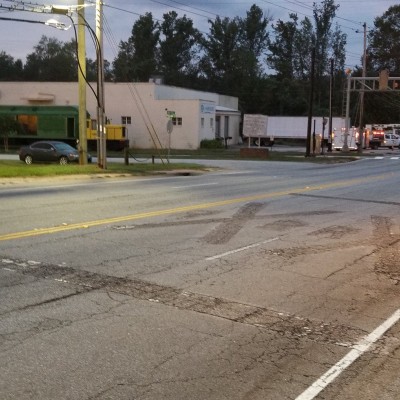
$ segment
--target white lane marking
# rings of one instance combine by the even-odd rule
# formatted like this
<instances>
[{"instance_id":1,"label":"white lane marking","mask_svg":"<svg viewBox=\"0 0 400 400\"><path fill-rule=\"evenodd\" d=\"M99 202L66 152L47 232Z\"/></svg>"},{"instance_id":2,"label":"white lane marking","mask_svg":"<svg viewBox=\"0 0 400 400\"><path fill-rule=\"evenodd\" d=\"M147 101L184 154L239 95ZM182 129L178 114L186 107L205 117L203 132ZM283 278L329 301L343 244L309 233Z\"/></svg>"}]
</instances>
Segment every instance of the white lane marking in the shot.
<instances>
[{"instance_id":1,"label":"white lane marking","mask_svg":"<svg viewBox=\"0 0 400 400\"><path fill-rule=\"evenodd\" d=\"M375 156L374 159L380 159L378 160L383 159L385 158L381 156Z\"/></svg>"},{"instance_id":2,"label":"white lane marking","mask_svg":"<svg viewBox=\"0 0 400 400\"><path fill-rule=\"evenodd\" d=\"M400 157L390 157L391 160L398 160Z\"/></svg>"},{"instance_id":3,"label":"white lane marking","mask_svg":"<svg viewBox=\"0 0 400 400\"><path fill-rule=\"evenodd\" d=\"M213 175L239 175L252 174L258 172L255 170L249 170L247 171L240 171L222 172L213 172Z\"/></svg>"},{"instance_id":4,"label":"white lane marking","mask_svg":"<svg viewBox=\"0 0 400 400\"><path fill-rule=\"evenodd\" d=\"M300 395L295 400L312 400L331 383L348 367L364 353L379 339L384 335L387 330L388 330L400 320L400 308L372 332L363 338L357 343L354 345L352 350L331 368Z\"/></svg>"},{"instance_id":5,"label":"white lane marking","mask_svg":"<svg viewBox=\"0 0 400 400\"><path fill-rule=\"evenodd\" d=\"M276 238L269 239L265 241L257 243L240 248L233 250L217 255L209 257L204 260L209 261L217 259L239 252L253 248L268 243L275 241L279 239L279 237L274 237Z\"/></svg>"},{"instance_id":6,"label":"white lane marking","mask_svg":"<svg viewBox=\"0 0 400 400\"><path fill-rule=\"evenodd\" d=\"M218 185L219 183L217 182L213 182L215 183L209 183L199 184L187 185L177 186L171 187L174 189L186 188L195 187L209 186L214 185Z\"/></svg>"}]
</instances>

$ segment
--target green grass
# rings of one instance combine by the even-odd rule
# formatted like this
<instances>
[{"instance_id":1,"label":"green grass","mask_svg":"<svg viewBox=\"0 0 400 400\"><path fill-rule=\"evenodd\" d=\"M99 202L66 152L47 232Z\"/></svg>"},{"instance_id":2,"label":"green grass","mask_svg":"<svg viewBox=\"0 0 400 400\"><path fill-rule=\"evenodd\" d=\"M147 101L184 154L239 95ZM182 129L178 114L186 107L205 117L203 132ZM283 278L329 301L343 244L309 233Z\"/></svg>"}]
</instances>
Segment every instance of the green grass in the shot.
<instances>
[{"instance_id":1,"label":"green grass","mask_svg":"<svg viewBox=\"0 0 400 400\"><path fill-rule=\"evenodd\" d=\"M86 175L105 174L116 175L120 174L135 175L152 175L156 173L174 170L201 170L206 168L204 165L194 164L171 163L167 164L138 163L127 165L120 163L108 163L106 170L100 168L95 164L82 165L72 164L64 166L56 164L40 164L26 165L20 161L12 161L0 160L0 178L13 178L17 177L21 178L32 177L44 177L70 175Z\"/></svg>"},{"instance_id":2,"label":"green grass","mask_svg":"<svg viewBox=\"0 0 400 400\"><path fill-rule=\"evenodd\" d=\"M308 162L322 164L332 164L349 162L358 159L356 156L348 155L346 156L339 153L327 153L323 156L311 157L305 157L305 154L293 151L282 152L274 150L270 151L267 159L247 158L240 157L240 150L237 148L233 149L210 149L188 150L172 150L170 156L170 163L152 163L152 157L159 158L157 152L149 150L130 151L129 166L122 163L114 163L108 162L106 170L100 168L95 164L82 165L72 164L64 166L56 164L41 164L25 165L22 161L6 160L0 160L0 178L27 177L44 177L70 175L80 175L87 174L91 175L100 174L119 175L117 174L136 175L153 175L157 173L165 173L165 171L178 170L203 170L207 169L207 160L236 160L275 161ZM204 160L204 165L192 163L175 163L174 160L179 158ZM109 152L107 157L123 157L122 152ZM162 155L166 158L166 153Z\"/></svg>"},{"instance_id":3,"label":"green grass","mask_svg":"<svg viewBox=\"0 0 400 400\"><path fill-rule=\"evenodd\" d=\"M216 160L242 160L281 161L287 161L306 162L330 164L333 163L340 163L352 161L358 159L357 154L353 155L343 155L339 152L325 152L325 155L313 157L305 157L305 149L304 153L288 150L284 152L280 151L270 151L267 159L260 159L247 157L245 158L240 156L240 148L229 148L227 149L209 149L187 150L175 150L171 151L170 160L176 159L191 159L191 158L203 160L211 159ZM154 151L141 149L136 151L131 150L130 155L138 159L144 159L151 160ZM122 156L120 154L110 155L110 157L117 156L115 157Z\"/></svg>"}]
</instances>

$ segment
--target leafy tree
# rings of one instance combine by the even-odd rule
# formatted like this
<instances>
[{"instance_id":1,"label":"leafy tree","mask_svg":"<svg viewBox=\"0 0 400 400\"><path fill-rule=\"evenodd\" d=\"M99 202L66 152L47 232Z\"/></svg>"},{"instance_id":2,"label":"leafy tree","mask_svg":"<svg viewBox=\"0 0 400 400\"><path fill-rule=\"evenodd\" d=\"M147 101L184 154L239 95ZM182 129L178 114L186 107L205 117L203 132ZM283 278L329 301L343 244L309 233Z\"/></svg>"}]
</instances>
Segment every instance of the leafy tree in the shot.
<instances>
[{"instance_id":1,"label":"leafy tree","mask_svg":"<svg viewBox=\"0 0 400 400\"><path fill-rule=\"evenodd\" d=\"M22 61L18 59L15 61L13 57L7 54L3 50L0 53L0 81L12 81L21 80L22 76L23 68Z\"/></svg>"},{"instance_id":2,"label":"leafy tree","mask_svg":"<svg viewBox=\"0 0 400 400\"><path fill-rule=\"evenodd\" d=\"M209 21L210 27L210 32L204 40L204 55L201 62L202 71L209 84L208 89L239 97L242 111L255 110L260 107L260 94L261 82L265 77L262 61L268 46L268 33L267 28L271 18L265 15L259 7L253 5L247 13L245 18L222 18L218 17L213 21Z\"/></svg>"},{"instance_id":3,"label":"leafy tree","mask_svg":"<svg viewBox=\"0 0 400 400\"><path fill-rule=\"evenodd\" d=\"M288 21L284 22L282 20L278 20L276 24L271 27L275 33L275 40L269 43L269 47L270 53L267 57L267 63L269 67L276 71L277 77L279 79L293 79L295 75L295 67L294 63L296 58L295 40L298 33L298 18L296 14L290 13Z\"/></svg>"},{"instance_id":4,"label":"leafy tree","mask_svg":"<svg viewBox=\"0 0 400 400\"><path fill-rule=\"evenodd\" d=\"M314 35L312 21L306 17L300 22L300 26L295 36L294 50L294 57L293 62L294 68L295 78L302 80L308 80L310 76L311 66L311 59L312 49L314 46Z\"/></svg>"},{"instance_id":5,"label":"leafy tree","mask_svg":"<svg viewBox=\"0 0 400 400\"><path fill-rule=\"evenodd\" d=\"M315 2L313 12L315 25L314 42L316 58L316 76L320 79L324 74L329 72L329 65L328 60L332 34L332 23L339 5L335 5L334 0L325 0L319 5Z\"/></svg>"},{"instance_id":6,"label":"leafy tree","mask_svg":"<svg viewBox=\"0 0 400 400\"><path fill-rule=\"evenodd\" d=\"M235 71L235 84L233 93L240 98L242 111L246 113L248 109L257 109L260 103L258 94L261 83L265 78L264 64L262 62L265 56L268 45L269 34L267 29L271 19L268 15L265 16L262 10L254 4L247 13L245 19L239 19L239 29L240 45L237 51L237 67Z\"/></svg>"},{"instance_id":7,"label":"leafy tree","mask_svg":"<svg viewBox=\"0 0 400 400\"><path fill-rule=\"evenodd\" d=\"M76 44L74 40L66 43L61 42L54 38L49 38L43 35L39 42L34 48L35 52L28 54L24 70L24 75L26 80L39 81L73 81L77 80L76 48Z\"/></svg>"},{"instance_id":8,"label":"leafy tree","mask_svg":"<svg viewBox=\"0 0 400 400\"><path fill-rule=\"evenodd\" d=\"M86 77L87 81L92 82L96 82L97 80L97 73L98 75L97 66L97 61L90 59L86 59ZM112 69L109 61L108 60L104 60L104 81L109 82L113 81L114 77Z\"/></svg>"},{"instance_id":9,"label":"leafy tree","mask_svg":"<svg viewBox=\"0 0 400 400\"><path fill-rule=\"evenodd\" d=\"M300 22L298 16L293 13L289 15L289 21L285 22L279 20L277 24L273 26L274 34L274 40L270 42L269 49L271 53L267 58L268 65L276 71L276 78L289 84L291 79L295 79L301 82L309 82L311 69L311 53L315 50L315 106L322 113L328 113L330 58L334 58L335 70L343 71L345 59L345 48L347 37L340 30L338 25L333 26L333 21L338 7L333 0L324 0L320 3L313 4L313 19L306 17ZM285 99L281 99L287 104L284 108L286 110L291 108ZM338 74L339 78L344 74ZM277 97L282 95L278 92Z\"/></svg>"},{"instance_id":10,"label":"leafy tree","mask_svg":"<svg viewBox=\"0 0 400 400\"><path fill-rule=\"evenodd\" d=\"M347 35L341 32L338 25L335 25L335 28L331 35L330 42L331 56L334 61L334 70L339 71L345 71L345 65L346 57L344 49L345 49L347 42Z\"/></svg>"},{"instance_id":11,"label":"leafy tree","mask_svg":"<svg viewBox=\"0 0 400 400\"><path fill-rule=\"evenodd\" d=\"M368 48L368 54L367 59L369 62L369 68L371 72L378 73L379 71L387 68L394 75L399 76L400 70L400 5L395 5L390 7L382 16L375 18L374 23L374 28L370 30L368 37L369 41Z\"/></svg>"},{"instance_id":12,"label":"leafy tree","mask_svg":"<svg viewBox=\"0 0 400 400\"><path fill-rule=\"evenodd\" d=\"M297 14L293 13L289 14L289 21L285 22L278 20L277 24L273 26L275 40L270 42L269 49L271 53L267 58L268 65L277 72L277 77L282 79L287 78L308 79L310 72L312 47L315 47L316 61L316 73L317 81L321 80L324 75L329 74L330 67L329 58L334 57L336 61L336 67L341 69L344 67L345 53L346 35L342 33L337 24L333 30L332 23L339 5L335 5L334 0L324 0L320 4L314 3L313 14L313 21L307 17L299 22Z\"/></svg>"},{"instance_id":13,"label":"leafy tree","mask_svg":"<svg viewBox=\"0 0 400 400\"><path fill-rule=\"evenodd\" d=\"M202 39L201 33L193 27L193 21L185 16L179 19L175 10L163 15L163 21L160 26L160 30L162 37L159 42L159 70L164 76L167 83L177 85L184 85L188 77L197 75L199 58L198 56Z\"/></svg>"},{"instance_id":14,"label":"leafy tree","mask_svg":"<svg viewBox=\"0 0 400 400\"><path fill-rule=\"evenodd\" d=\"M270 16L265 16L262 10L257 5L252 5L250 9L246 14L246 18L240 21L241 35L241 44L254 58L258 62L260 58L268 48L268 42L269 34L267 30L269 24L271 20Z\"/></svg>"},{"instance_id":15,"label":"leafy tree","mask_svg":"<svg viewBox=\"0 0 400 400\"><path fill-rule=\"evenodd\" d=\"M217 88L221 88L221 86L229 87L231 83L231 75L237 66L237 58L240 39L240 20L237 18L231 19L226 17L222 20L219 16L213 21L209 20L210 26L210 32L204 43L205 55L202 60L202 68L206 76L210 79L211 85ZM225 79L225 85L221 85L222 79Z\"/></svg>"},{"instance_id":16,"label":"leafy tree","mask_svg":"<svg viewBox=\"0 0 400 400\"><path fill-rule=\"evenodd\" d=\"M115 80L119 82L128 82L134 80L133 64L134 46L131 39L125 42L121 41L119 45L119 50L118 54L116 58L113 62L113 68Z\"/></svg>"},{"instance_id":17,"label":"leafy tree","mask_svg":"<svg viewBox=\"0 0 400 400\"><path fill-rule=\"evenodd\" d=\"M159 31L159 24L154 21L151 13L147 13L137 20L133 26L131 37L126 41L121 41L119 46L120 48L117 56L113 63L113 70L115 81L148 81L149 77L157 71L157 46L160 34Z\"/></svg>"}]
</instances>

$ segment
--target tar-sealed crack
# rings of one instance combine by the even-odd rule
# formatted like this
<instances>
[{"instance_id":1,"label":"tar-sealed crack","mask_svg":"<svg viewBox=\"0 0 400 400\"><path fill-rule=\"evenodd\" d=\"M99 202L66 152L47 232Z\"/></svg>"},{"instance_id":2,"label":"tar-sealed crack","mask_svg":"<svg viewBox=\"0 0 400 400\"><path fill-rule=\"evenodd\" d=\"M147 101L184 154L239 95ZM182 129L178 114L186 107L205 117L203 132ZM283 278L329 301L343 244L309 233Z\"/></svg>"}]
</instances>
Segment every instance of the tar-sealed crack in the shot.
<instances>
[{"instance_id":1,"label":"tar-sealed crack","mask_svg":"<svg viewBox=\"0 0 400 400\"><path fill-rule=\"evenodd\" d=\"M118 293L142 300L158 303L183 310L195 312L240 323L254 326L272 331L286 338L297 339L306 338L317 342L338 344L345 346L352 346L364 332L358 329L342 325L336 325L319 321L297 317L293 315L251 305L186 291L173 287L160 285L136 279L117 277L91 272L79 270L67 266L38 264L31 265L21 260L4 260L0 261L0 267L14 270L39 279L51 279L67 284L81 286L85 291L100 290ZM76 295L81 294L82 291L76 291Z\"/></svg>"},{"instance_id":2,"label":"tar-sealed crack","mask_svg":"<svg viewBox=\"0 0 400 400\"><path fill-rule=\"evenodd\" d=\"M376 248L377 260L375 263L375 272L386 275L398 285L400 282L400 238L392 234L392 228L393 222L390 218L381 216L372 216L371 220L373 228L373 242Z\"/></svg>"}]
</instances>

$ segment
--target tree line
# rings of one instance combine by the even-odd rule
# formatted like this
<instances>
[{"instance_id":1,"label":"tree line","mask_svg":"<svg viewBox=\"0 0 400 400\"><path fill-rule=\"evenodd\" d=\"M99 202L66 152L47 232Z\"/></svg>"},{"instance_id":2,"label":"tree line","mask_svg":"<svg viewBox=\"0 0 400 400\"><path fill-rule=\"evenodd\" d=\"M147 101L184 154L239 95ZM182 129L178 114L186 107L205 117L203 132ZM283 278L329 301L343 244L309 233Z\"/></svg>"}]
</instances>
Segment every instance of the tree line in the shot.
<instances>
[{"instance_id":1,"label":"tree line","mask_svg":"<svg viewBox=\"0 0 400 400\"><path fill-rule=\"evenodd\" d=\"M120 42L118 54L114 60L105 62L105 81L126 82L145 82L154 76L161 76L165 84L235 96L239 98L242 113L259 113L269 115L307 115L309 103L311 55L315 50L314 97L314 115L328 116L330 83L333 79L332 113L338 117L343 112L343 92L346 80L345 67L347 36L334 21L339 5L333 0L324 0L313 5L312 16L301 19L294 13L289 13L287 20L274 21L256 5L252 5L244 17L224 18L218 17L214 20L209 20L209 33L203 33L194 27L193 21L185 15L181 17L174 11L166 13L161 21L156 21L150 12L133 22L130 38ZM25 64L4 52L0 52L0 81L77 81L76 41L61 42L56 39L43 36L32 52L27 55ZM400 5L390 7L382 16L375 19L374 27L368 31L367 75L374 76L383 68L388 68L391 74L398 74L400 69L400 30L396 22L400 16ZM397 94L385 98L386 110L378 115L373 103L383 95L379 93L366 96L366 119L398 118ZM96 60L87 59L87 81L96 81ZM361 75L361 67L356 67L352 74ZM331 71L331 59L334 65Z\"/></svg>"}]
</instances>

